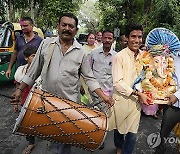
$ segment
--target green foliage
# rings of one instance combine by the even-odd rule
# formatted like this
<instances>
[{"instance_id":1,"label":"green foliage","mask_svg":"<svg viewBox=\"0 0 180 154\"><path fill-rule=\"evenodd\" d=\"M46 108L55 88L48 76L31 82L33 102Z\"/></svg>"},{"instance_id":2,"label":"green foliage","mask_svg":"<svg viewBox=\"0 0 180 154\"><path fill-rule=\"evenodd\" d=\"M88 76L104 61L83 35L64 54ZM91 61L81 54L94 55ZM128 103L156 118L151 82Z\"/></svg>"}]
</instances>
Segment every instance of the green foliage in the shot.
<instances>
[{"instance_id":1,"label":"green foliage","mask_svg":"<svg viewBox=\"0 0 180 154\"><path fill-rule=\"evenodd\" d=\"M144 28L144 32L145 36L152 29L156 27L165 27L171 30L180 38L180 5L179 0L97 0L95 6L94 3L92 7L92 1L88 0L26 0L0 0L0 20L4 20L7 18L7 14L9 13L10 20L14 22L18 21L21 16L33 16L36 24L41 28L45 30L52 27L56 27L57 22L60 14L64 12L71 12L76 14L82 20L82 24L86 25L87 32L94 32L98 30L103 30L107 29L112 30L117 27L120 28L122 35L124 32L124 28L127 23L133 20L143 24ZM9 11L5 12L5 7L9 8ZM83 2L87 3L87 5L82 7ZM81 5L81 14L79 9Z\"/></svg>"},{"instance_id":2,"label":"green foliage","mask_svg":"<svg viewBox=\"0 0 180 154\"><path fill-rule=\"evenodd\" d=\"M61 14L65 12L77 13L77 12L79 9L79 5L80 5L82 0L39 0L5 0L1 0L5 3L3 5L11 6L13 8L13 12L16 17L19 20L20 17L25 16L29 16L33 15L34 17L35 22L38 26L39 27L45 29L49 27L55 27L57 23L58 19L60 15ZM12 21L15 21L16 19L12 19ZM5 15L4 11L1 15L1 17L3 13ZM0 9L1 11L4 9Z\"/></svg>"},{"instance_id":3,"label":"green foliage","mask_svg":"<svg viewBox=\"0 0 180 154\"><path fill-rule=\"evenodd\" d=\"M79 28L84 30L80 32L83 33L81 32L88 33L94 33L98 31L98 29L97 29L99 25L99 11L97 10L94 2L89 0L90 1L87 1L83 4L80 6L80 9L78 13L78 17L80 22L79 23L79 24L81 28Z\"/></svg>"},{"instance_id":4,"label":"green foliage","mask_svg":"<svg viewBox=\"0 0 180 154\"><path fill-rule=\"evenodd\" d=\"M180 26L180 5L179 0L99 0L97 5L100 10L100 22L99 27L101 30L106 29L112 29L116 27L118 27L121 29L121 33L124 33L124 28L127 23L131 21L135 21L140 23L143 24L144 28L144 35L146 36L149 32L151 30L154 28L159 27L164 27L169 29L173 31L179 38L180 36L180 30L179 32Z\"/></svg>"},{"instance_id":5,"label":"green foliage","mask_svg":"<svg viewBox=\"0 0 180 154\"><path fill-rule=\"evenodd\" d=\"M122 26L125 22L127 20L120 20L123 19L124 14L124 10L122 8L123 0L119 0L119 1L114 0L108 1L109 0L102 1L104 0L99 0L98 5L101 11L100 12L100 16L101 14L100 18L99 29L102 31L106 29L108 29L112 31L115 29L113 28L120 28L122 31Z\"/></svg>"},{"instance_id":6,"label":"green foliage","mask_svg":"<svg viewBox=\"0 0 180 154\"><path fill-rule=\"evenodd\" d=\"M41 4L37 13L38 18L36 18L39 27L45 29L49 27L56 27L60 14L64 13L65 12L69 12L74 13L76 14L79 8L79 5L80 1L78 0L74 0L73 2L70 0L65 0L67 1L61 0L44 0Z\"/></svg>"},{"instance_id":7,"label":"green foliage","mask_svg":"<svg viewBox=\"0 0 180 154\"><path fill-rule=\"evenodd\" d=\"M180 27L179 22L180 24L180 5L179 0L165 0L157 1L159 0L154 0L153 4L154 3L155 4L152 10L153 13L150 14L150 19L153 20L153 27L164 27L169 29L173 31L179 38L180 36L180 30L179 32Z\"/></svg>"},{"instance_id":8,"label":"green foliage","mask_svg":"<svg viewBox=\"0 0 180 154\"><path fill-rule=\"evenodd\" d=\"M5 9L3 5L3 2L0 0L0 23L6 22L5 21L5 12L6 14Z\"/></svg>"}]
</instances>

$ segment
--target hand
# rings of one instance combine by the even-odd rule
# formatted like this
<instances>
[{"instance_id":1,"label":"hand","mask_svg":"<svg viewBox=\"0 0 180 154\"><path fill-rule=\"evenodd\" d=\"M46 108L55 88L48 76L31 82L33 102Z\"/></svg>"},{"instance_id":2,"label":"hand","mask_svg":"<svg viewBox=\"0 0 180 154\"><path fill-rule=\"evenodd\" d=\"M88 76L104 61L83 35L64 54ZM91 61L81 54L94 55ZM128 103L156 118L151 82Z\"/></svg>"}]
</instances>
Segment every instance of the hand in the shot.
<instances>
[{"instance_id":1,"label":"hand","mask_svg":"<svg viewBox=\"0 0 180 154\"><path fill-rule=\"evenodd\" d=\"M168 99L168 103L166 104L171 105L178 101L178 99L175 95L171 94L166 97Z\"/></svg>"},{"instance_id":2,"label":"hand","mask_svg":"<svg viewBox=\"0 0 180 154\"><path fill-rule=\"evenodd\" d=\"M13 95L14 98L10 100L12 106L13 105L17 105L20 101L20 99L22 91L19 89L15 89L17 90L13 93L12 97Z\"/></svg>"},{"instance_id":3,"label":"hand","mask_svg":"<svg viewBox=\"0 0 180 154\"><path fill-rule=\"evenodd\" d=\"M151 98L145 94L144 93L138 92L138 97L139 101L143 104L149 105L153 103L149 103L147 102L152 102L152 98Z\"/></svg>"},{"instance_id":4,"label":"hand","mask_svg":"<svg viewBox=\"0 0 180 154\"><path fill-rule=\"evenodd\" d=\"M14 112L17 113L19 112L18 105L14 105L13 108Z\"/></svg>"},{"instance_id":5,"label":"hand","mask_svg":"<svg viewBox=\"0 0 180 154\"><path fill-rule=\"evenodd\" d=\"M11 73L11 69L8 69L6 72L6 76L9 80Z\"/></svg>"},{"instance_id":6,"label":"hand","mask_svg":"<svg viewBox=\"0 0 180 154\"><path fill-rule=\"evenodd\" d=\"M107 104L105 105L109 106L107 107L110 108L114 105L115 101L110 97L104 94L102 98L103 102Z\"/></svg>"},{"instance_id":7,"label":"hand","mask_svg":"<svg viewBox=\"0 0 180 154\"><path fill-rule=\"evenodd\" d=\"M110 97L104 94L102 90L100 88L96 88L98 89L95 89L96 94L101 98L103 102L107 104L108 108L112 107L114 105L115 101Z\"/></svg>"}]
</instances>

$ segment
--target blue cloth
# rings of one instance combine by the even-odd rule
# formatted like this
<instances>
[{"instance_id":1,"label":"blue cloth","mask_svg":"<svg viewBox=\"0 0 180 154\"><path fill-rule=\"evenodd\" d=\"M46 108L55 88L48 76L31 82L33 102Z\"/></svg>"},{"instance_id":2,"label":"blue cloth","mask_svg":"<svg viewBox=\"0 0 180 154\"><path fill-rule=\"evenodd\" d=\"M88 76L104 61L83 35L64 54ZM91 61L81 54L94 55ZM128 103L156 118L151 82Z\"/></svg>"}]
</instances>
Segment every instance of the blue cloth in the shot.
<instances>
[{"instance_id":1,"label":"blue cloth","mask_svg":"<svg viewBox=\"0 0 180 154\"><path fill-rule=\"evenodd\" d=\"M43 39L37 35L35 34L34 38L28 42L26 42L26 41L23 34L21 34L21 35L17 37L15 47L15 49L18 53L17 60L18 66L25 65L27 63L24 58L23 52L26 48L28 45L35 47L36 49L38 48L40 44Z\"/></svg>"},{"instance_id":2,"label":"blue cloth","mask_svg":"<svg viewBox=\"0 0 180 154\"><path fill-rule=\"evenodd\" d=\"M126 134L120 134L118 130L115 129L114 132L114 143L116 148L120 148L121 149L123 154L132 154L135 146L136 140L136 134L134 133L129 132L125 135Z\"/></svg>"}]
</instances>

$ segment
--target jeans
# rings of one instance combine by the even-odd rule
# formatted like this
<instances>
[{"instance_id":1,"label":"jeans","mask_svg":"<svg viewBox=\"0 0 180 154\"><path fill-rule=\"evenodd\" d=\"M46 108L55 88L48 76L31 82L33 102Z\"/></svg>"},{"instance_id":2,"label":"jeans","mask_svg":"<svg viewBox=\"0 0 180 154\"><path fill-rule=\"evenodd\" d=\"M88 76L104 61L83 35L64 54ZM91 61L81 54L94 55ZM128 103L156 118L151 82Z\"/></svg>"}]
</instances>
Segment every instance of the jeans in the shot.
<instances>
[{"instance_id":1,"label":"jeans","mask_svg":"<svg viewBox=\"0 0 180 154\"><path fill-rule=\"evenodd\" d=\"M115 129L114 132L114 143L116 148L120 148L121 149L123 154L132 154L135 146L136 138L136 134L134 133L129 132L125 135L126 134L120 134L118 130Z\"/></svg>"},{"instance_id":2,"label":"jeans","mask_svg":"<svg viewBox=\"0 0 180 154\"><path fill-rule=\"evenodd\" d=\"M55 144L56 148L56 154L71 154L71 145L63 144L59 144L57 143Z\"/></svg>"},{"instance_id":3,"label":"jeans","mask_svg":"<svg viewBox=\"0 0 180 154\"><path fill-rule=\"evenodd\" d=\"M161 127L160 133L161 141L160 145L156 148L155 154L164 154L166 150L166 144L164 138L170 137L169 136L169 135L172 130L177 123L180 122L180 108L175 107L171 106L166 106L163 111L163 115Z\"/></svg>"}]
</instances>

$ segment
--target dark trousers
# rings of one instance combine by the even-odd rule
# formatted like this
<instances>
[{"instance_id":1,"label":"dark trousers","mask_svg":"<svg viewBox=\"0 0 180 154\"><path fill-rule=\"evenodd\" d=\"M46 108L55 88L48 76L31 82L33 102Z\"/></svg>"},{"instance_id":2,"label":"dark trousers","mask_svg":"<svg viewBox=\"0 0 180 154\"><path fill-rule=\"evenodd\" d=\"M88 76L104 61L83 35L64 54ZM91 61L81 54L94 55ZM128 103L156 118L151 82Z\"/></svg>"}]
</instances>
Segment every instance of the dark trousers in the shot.
<instances>
[{"instance_id":1,"label":"dark trousers","mask_svg":"<svg viewBox=\"0 0 180 154\"><path fill-rule=\"evenodd\" d=\"M171 106L165 106L164 110L163 111L163 117L161 127L160 133L161 141L160 145L156 148L155 154L164 154L166 149L166 145L164 144L166 144L164 138L165 138L169 137L170 133L177 123L180 122L180 108L175 107Z\"/></svg>"},{"instance_id":2,"label":"dark trousers","mask_svg":"<svg viewBox=\"0 0 180 154\"><path fill-rule=\"evenodd\" d=\"M114 143L116 148L120 148L121 149L123 154L132 154L135 146L136 138L136 134L134 133L128 132L125 136L124 134L120 134L118 130L115 129L114 132Z\"/></svg>"},{"instance_id":3,"label":"dark trousers","mask_svg":"<svg viewBox=\"0 0 180 154\"><path fill-rule=\"evenodd\" d=\"M35 137L33 136L26 136L26 140L29 141L29 145L35 144Z\"/></svg>"}]
</instances>

